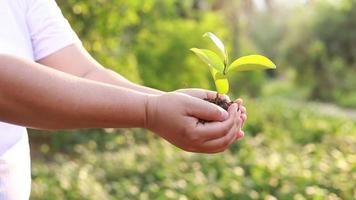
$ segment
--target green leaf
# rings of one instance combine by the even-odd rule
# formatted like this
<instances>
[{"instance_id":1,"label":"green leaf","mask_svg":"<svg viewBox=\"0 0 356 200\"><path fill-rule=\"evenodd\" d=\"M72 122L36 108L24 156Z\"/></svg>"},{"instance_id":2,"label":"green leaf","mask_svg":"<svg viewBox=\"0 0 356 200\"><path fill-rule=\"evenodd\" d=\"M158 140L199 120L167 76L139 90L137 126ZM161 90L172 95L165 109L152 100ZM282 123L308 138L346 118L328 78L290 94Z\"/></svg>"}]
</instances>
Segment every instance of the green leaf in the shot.
<instances>
[{"instance_id":1,"label":"green leaf","mask_svg":"<svg viewBox=\"0 0 356 200\"><path fill-rule=\"evenodd\" d=\"M239 58L232 63L228 68L228 73L230 73L232 71L247 71L252 70L271 69L275 69L276 67L276 65L269 59L263 56L259 55L248 55L250 56L246 56Z\"/></svg>"},{"instance_id":2,"label":"green leaf","mask_svg":"<svg viewBox=\"0 0 356 200\"><path fill-rule=\"evenodd\" d=\"M205 49L191 48L190 50L194 52L197 56L211 67L217 70L217 71L222 73L224 69L224 65L221 59L217 54L212 51Z\"/></svg>"},{"instance_id":3,"label":"green leaf","mask_svg":"<svg viewBox=\"0 0 356 200\"><path fill-rule=\"evenodd\" d=\"M210 32L208 32L204 34L203 37L206 37L210 38L220 51L224 57L225 61L226 66L228 61L227 58L228 60L228 55L224 45L222 41L214 34Z\"/></svg>"},{"instance_id":4,"label":"green leaf","mask_svg":"<svg viewBox=\"0 0 356 200\"><path fill-rule=\"evenodd\" d=\"M228 65L229 61L228 55L223 42L213 33L209 32L208 32L204 34L203 37L207 37L211 39L218 48L223 56L224 58L224 67Z\"/></svg>"},{"instance_id":5,"label":"green leaf","mask_svg":"<svg viewBox=\"0 0 356 200\"><path fill-rule=\"evenodd\" d=\"M224 94L228 93L229 89L229 85L228 81L227 76L220 72L219 72L214 68L210 68L210 71L214 79L214 82L218 93L220 94Z\"/></svg>"},{"instance_id":6,"label":"green leaf","mask_svg":"<svg viewBox=\"0 0 356 200\"><path fill-rule=\"evenodd\" d=\"M225 94L228 92L229 88L229 84L226 75L223 75L224 65L221 59L217 54L212 51L205 49L191 48L193 49L189 49L192 51L201 59L206 63L208 64L211 73L213 77L216 88L218 93L221 94Z\"/></svg>"}]
</instances>

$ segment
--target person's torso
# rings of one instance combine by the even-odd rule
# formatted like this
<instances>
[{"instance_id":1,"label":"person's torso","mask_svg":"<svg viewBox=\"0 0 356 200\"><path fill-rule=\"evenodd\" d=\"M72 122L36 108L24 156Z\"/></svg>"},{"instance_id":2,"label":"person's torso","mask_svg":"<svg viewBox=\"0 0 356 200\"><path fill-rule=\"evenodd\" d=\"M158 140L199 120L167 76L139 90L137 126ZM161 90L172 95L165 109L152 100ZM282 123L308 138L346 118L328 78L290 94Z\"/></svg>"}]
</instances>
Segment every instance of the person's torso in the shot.
<instances>
[{"instance_id":1,"label":"person's torso","mask_svg":"<svg viewBox=\"0 0 356 200\"><path fill-rule=\"evenodd\" d=\"M27 27L26 20L26 0L0 0L0 54L8 54L28 59L33 60L33 52L32 48L30 35ZM26 129L23 127L10 124L0 121L0 156L4 153L12 146L18 142L24 134L27 134Z\"/></svg>"}]
</instances>

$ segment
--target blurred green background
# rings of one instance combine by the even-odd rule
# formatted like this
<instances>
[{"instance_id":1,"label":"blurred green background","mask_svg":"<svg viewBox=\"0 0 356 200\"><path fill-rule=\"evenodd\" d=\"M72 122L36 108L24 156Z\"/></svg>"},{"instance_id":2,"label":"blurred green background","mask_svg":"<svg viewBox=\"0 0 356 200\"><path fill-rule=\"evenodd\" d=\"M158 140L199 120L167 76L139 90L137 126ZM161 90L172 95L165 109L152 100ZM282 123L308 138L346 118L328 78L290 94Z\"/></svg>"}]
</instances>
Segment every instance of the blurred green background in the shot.
<instances>
[{"instance_id":1,"label":"blurred green background","mask_svg":"<svg viewBox=\"0 0 356 200\"><path fill-rule=\"evenodd\" d=\"M137 129L103 129L48 132L31 131L32 165L32 199L176 199L180 200L195 199L262 199L266 200L285 199L301 200L306 199L321 200L356 199L356 4L355 0L206 0L58 0L57 2L88 50L104 65L124 75L134 82L167 91L187 87L214 88L207 66L188 50L192 47L212 47L209 41L201 37L204 32L211 31L217 34L225 43L232 57L255 53L264 55L272 59L278 67L277 71L239 73L231 81L230 97L243 97L250 116L245 126L246 136L222 154L212 155L195 154L183 152L149 132Z\"/></svg>"}]
</instances>

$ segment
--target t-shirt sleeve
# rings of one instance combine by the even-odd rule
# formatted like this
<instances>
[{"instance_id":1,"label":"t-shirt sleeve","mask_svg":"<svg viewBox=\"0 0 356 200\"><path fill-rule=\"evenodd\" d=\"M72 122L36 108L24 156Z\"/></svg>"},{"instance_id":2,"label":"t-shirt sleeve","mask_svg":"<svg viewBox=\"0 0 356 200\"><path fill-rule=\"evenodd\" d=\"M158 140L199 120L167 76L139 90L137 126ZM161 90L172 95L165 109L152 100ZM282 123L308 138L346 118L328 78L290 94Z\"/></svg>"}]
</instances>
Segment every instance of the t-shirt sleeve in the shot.
<instances>
[{"instance_id":1,"label":"t-shirt sleeve","mask_svg":"<svg viewBox=\"0 0 356 200\"><path fill-rule=\"evenodd\" d=\"M31 39L34 56L34 60L38 60L47 56L69 45L76 43L80 43L80 40L76 34L73 30L68 22L63 15L55 0L28 0L28 7L26 17L28 28Z\"/></svg>"}]
</instances>

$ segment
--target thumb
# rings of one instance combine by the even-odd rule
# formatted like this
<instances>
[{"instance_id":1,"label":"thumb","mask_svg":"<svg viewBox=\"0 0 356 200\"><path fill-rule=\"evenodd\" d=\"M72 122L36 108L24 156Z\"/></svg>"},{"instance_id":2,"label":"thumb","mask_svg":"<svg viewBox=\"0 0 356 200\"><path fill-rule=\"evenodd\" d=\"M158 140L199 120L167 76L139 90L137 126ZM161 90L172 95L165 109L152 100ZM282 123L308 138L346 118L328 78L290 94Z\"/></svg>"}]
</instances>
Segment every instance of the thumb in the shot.
<instances>
[{"instance_id":1,"label":"thumb","mask_svg":"<svg viewBox=\"0 0 356 200\"><path fill-rule=\"evenodd\" d=\"M208 121L225 121L229 116L228 112L219 106L216 105L206 101L196 98L193 97L189 103L188 114L197 118L200 119Z\"/></svg>"}]
</instances>

